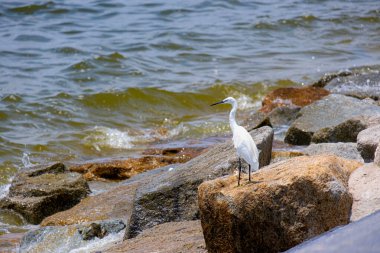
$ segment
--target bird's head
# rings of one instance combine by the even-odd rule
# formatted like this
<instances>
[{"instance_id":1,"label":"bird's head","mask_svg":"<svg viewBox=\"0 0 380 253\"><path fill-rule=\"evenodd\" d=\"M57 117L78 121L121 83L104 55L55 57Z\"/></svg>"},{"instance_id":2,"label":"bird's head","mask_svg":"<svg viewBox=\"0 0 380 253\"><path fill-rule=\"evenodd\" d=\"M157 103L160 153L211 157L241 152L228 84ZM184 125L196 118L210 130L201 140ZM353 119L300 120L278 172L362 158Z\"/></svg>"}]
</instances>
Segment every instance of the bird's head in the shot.
<instances>
[{"instance_id":1,"label":"bird's head","mask_svg":"<svg viewBox=\"0 0 380 253\"><path fill-rule=\"evenodd\" d=\"M216 103L209 105L212 106L219 104L232 104L232 105L237 102L236 101L233 97L228 97L223 100L219 102L216 102Z\"/></svg>"}]
</instances>

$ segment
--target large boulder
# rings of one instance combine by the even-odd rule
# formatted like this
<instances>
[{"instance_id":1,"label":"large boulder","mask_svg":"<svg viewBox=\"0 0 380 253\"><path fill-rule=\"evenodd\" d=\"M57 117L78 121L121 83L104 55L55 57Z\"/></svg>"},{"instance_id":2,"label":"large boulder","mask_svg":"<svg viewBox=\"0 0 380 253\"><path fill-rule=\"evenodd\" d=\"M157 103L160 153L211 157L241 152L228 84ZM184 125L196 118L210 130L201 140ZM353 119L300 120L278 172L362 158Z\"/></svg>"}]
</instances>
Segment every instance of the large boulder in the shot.
<instances>
[{"instance_id":1,"label":"large boulder","mask_svg":"<svg viewBox=\"0 0 380 253\"><path fill-rule=\"evenodd\" d=\"M236 152L231 140L210 149L206 152L188 162L155 177L141 185L137 191L134 206L134 211L131 218L130 225L125 236L126 239L134 237L143 230L154 226L158 224L174 221L193 220L199 218L199 212L197 198L197 191L198 187L202 182L222 176L232 174L237 167L238 163ZM263 127L250 132L260 151L259 161L261 167L266 165L270 162L273 137L273 130L269 127Z\"/></svg>"},{"instance_id":2,"label":"large boulder","mask_svg":"<svg viewBox=\"0 0 380 253\"><path fill-rule=\"evenodd\" d=\"M331 154L344 158L349 159L356 160L360 162L364 162L364 161L357 148L357 144L355 143L344 143L338 142L340 143L326 143L312 144L308 146L308 147L304 149L304 153L308 155L330 154Z\"/></svg>"},{"instance_id":3,"label":"large boulder","mask_svg":"<svg viewBox=\"0 0 380 253\"><path fill-rule=\"evenodd\" d=\"M352 193L353 201L351 216L351 221L355 221L360 219L380 209L380 168L372 163L370 164L366 164L355 171L351 174L349 181L349 188L351 195Z\"/></svg>"},{"instance_id":4,"label":"large boulder","mask_svg":"<svg viewBox=\"0 0 380 253\"><path fill-rule=\"evenodd\" d=\"M345 226L337 228L325 233L322 235L307 241L285 252L288 253L343 253L378 253L380 246L379 234L380 230L380 211L377 212L362 219L356 222L351 223Z\"/></svg>"},{"instance_id":5,"label":"large boulder","mask_svg":"<svg viewBox=\"0 0 380 253\"><path fill-rule=\"evenodd\" d=\"M125 228L125 224L120 220L108 220L104 221L64 226L49 226L40 228L29 232L25 234L21 241L20 248L20 252L37 253L66 252L70 252L75 249L79 252L90 252L97 249L90 246L92 244L96 241L95 247L98 247L103 244L114 243L120 240L122 236L122 232Z\"/></svg>"},{"instance_id":6,"label":"large boulder","mask_svg":"<svg viewBox=\"0 0 380 253\"><path fill-rule=\"evenodd\" d=\"M237 186L237 176L231 176L208 181L200 185L198 194L202 225L207 247L209 253L218 252L278 252L286 250L308 239L332 228L349 222L352 198L348 190L348 181L350 173L362 164L361 163L331 155L323 155L319 156L307 156L297 157L270 165L255 173L252 178L253 182L249 183L245 180L242 186Z\"/></svg>"},{"instance_id":7,"label":"large boulder","mask_svg":"<svg viewBox=\"0 0 380 253\"><path fill-rule=\"evenodd\" d=\"M380 141L380 124L372 127L370 127L360 132L359 133L357 137L357 148L366 162L370 162L374 160L374 157L376 149Z\"/></svg>"},{"instance_id":8,"label":"large boulder","mask_svg":"<svg viewBox=\"0 0 380 253\"><path fill-rule=\"evenodd\" d=\"M27 221L33 224L38 224L46 217L60 211L68 209L80 202L90 191L87 183L79 173L69 173L63 164L58 163L50 166L39 166L25 169L18 173L13 180L9 190L9 195L0 202L0 208L11 209L23 215Z\"/></svg>"},{"instance_id":9,"label":"large boulder","mask_svg":"<svg viewBox=\"0 0 380 253\"><path fill-rule=\"evenodd\" d=\"M207 252L202 232L202 228L199 220L194 221L173 222L161 224L149 229L145 230L136 237L122 242L102 251L102 252L107 253L127 252L130 253L156 252L175 253L181 252L182 253L205 253Z\"/></svg>"},{"instance_id":10,"label":"large boulder","mask_svg":"<svg viewBox=\"0 0 380 253\"><path fill-rule=\"evenodd\" d=\"M369 104L360 100L355 98L337 94L331 94L318 101L315 102L301 109L296 119L292 124L286 133L285 142L297 145L307 145L311 142L319 143L324 142L356 142L356 140L358 133L368 127L366 120L372 116L380 116L380 107L375 105Z\"/></svg>"}]
</instances>

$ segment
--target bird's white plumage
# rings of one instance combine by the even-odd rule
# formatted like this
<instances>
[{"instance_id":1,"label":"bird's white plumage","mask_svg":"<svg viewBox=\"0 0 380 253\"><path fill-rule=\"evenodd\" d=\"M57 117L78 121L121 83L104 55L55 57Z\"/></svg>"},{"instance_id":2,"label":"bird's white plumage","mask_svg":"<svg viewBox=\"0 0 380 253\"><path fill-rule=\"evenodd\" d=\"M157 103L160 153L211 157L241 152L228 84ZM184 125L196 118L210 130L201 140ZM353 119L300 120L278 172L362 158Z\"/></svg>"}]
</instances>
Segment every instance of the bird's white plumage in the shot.
<instances>
[{"instance_id":1,"label":"bird's white plumage","mask_svg":"<svg viewBox=\"0 0 380 253\"><path fill-rule=\"evenodd\" d=\"M230 125L233 135L233 143L239 157L245 160L250 165L252 170L257 171L259 167L258 157L259 153L257 148L251 136L245 128L237 124L235 117L238 105L236 100L232 97L228 97L222 101L212 105L227 103L232 105L232 108L230 112L229 119Z\"/></svg>"},{"instance_id":2,"label":"bird's white plumage","mask_svg":"<svg viewBox=\"0 0 380 253\"><path fill-rule=\"evenodd\" d=\"M258 150L251 136L246 129L241 126L237 125L233 130L233 140L234 146L236 149L238 155L242 158L249 164L250 164L253 171L257 171L259 163L258 162Z\"/></svg>"}]
</instances>

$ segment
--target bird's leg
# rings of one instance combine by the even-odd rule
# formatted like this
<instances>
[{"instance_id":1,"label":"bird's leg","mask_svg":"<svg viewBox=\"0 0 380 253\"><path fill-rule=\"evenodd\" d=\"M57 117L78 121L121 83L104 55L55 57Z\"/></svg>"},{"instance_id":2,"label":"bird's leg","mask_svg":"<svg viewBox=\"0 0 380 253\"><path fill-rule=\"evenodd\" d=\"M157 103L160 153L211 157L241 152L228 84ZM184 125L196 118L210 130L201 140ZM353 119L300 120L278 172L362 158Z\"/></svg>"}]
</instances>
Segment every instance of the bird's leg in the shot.
<instances>
[{"instance_id":1,"label":"bird's leg","mask_svg":"<svg viewBox=\"0 0 380 253\"><path fill-rule=\"evenodd\" d=\"M239 166L238 181L238 187L240 185L240 181L241 169L241 159L239 156Z\"/></svg>"},{"instance_id":2,"label":"bird's leg","mask_svg":"<svg viewBox=\"0 0 380 253\"><path fill-rule=\"evenodd\" d=\"M251 182L251 165L249 163L249 182Z\"/></svg>"}]
</instances>

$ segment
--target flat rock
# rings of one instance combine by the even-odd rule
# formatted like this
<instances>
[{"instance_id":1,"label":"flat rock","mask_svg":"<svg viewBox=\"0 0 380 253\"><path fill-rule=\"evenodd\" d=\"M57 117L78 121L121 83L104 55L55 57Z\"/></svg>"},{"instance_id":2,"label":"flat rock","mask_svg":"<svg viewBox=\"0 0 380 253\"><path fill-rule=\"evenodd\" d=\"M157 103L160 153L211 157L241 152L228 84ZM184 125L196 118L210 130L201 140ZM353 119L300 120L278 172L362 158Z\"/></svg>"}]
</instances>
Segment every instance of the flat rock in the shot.
<instances>
[{"instance_id":1,"label":"flat rock","mask_svg":"<svg viewBox=\"0 0 380 253\"><path fill-rule=\"evenodd\" d=\"M197 199L197 190L199 185L204 181L216 178L225 175L232 174L237 167L238 163L236 152L231 141L226 142L211 148L206 152L184 164L157 176L146 182L137 190L134 206L134 211L131 218L130 225L125 236L125 239L134 237L143 230L150 228L156 225L168 222L199 219L199 211ZM273 136L273 130L269 127L263 127L250 132L259 150L261 151L259 157L260 167L267 165L270 161Z\"/></svg>"},{"instance_id":2,"label":"flat rock","mask_svg":"<svg viewBox=\"0 0 380 253\"><path fill-rule=\"evenodd\" d=\"M71 252L71 250L82 248L82 252L90 252L88 245L96 241L98 245L115 242L120 240L122 236L122 232L126 225L120 220L108 220L104 221L64 226L48 226L31 231L25 234L21 241L20 252L37 253L66 252Z\"/></svg>"},{"instance_id":3,"label":"flat rock","mask_svg":"<svg viewBox=\"0 0 380 253\"><path fill-rule=\"evenodd\" d=\"M194 221L174 222L161 224L149 229L145 230L135 238L124 241L103 251L105 253L115 253L120 252L137 253L154 252L177 253L179 252L184 253L206 253L205 244L202 231L202 228L199 220Z\"/></svg>"},{"instance_id":4,"label":"flat rock","mask_svg":"<svg viewBox=\"0 0 380 253\"><path fill-rule=\"evenodd\" d=\"M348 190L348 182L349 176L361 163L331 155L322 155L318 156L301 156L270 165L252 175L253 184L243 180L243 185L238 187L236 175L208 181L200 185L198 195L202 226L205 238L208 253L219 252L278 252L286 250L300 243L305 240L324 232L334 227L348 223L351 209L352 198Z\"/></svg>"},{"instance_id":5,"label":"flat rock","mask_svg":"<svg viewBox=\"0 0 380 253\"><path fill-rule=\"evenodd\" d=\"M357 148L362 156L366 162L370 162L374 160L375 152L378 145L380 141L380 124L372 127L370 127L360 132L359 133L357 137Z\"/></svg>"},{"instance_id":6,"label":"flat rock","mask_svg":"<svg viewBox=\"0 0 380 253\"><path fill-rule=\"evenodd\" d=\"M372 163L370 164L366 164L355 171L351 174L349 181L349 186L350 192L353 197L353 201L351 217L351 221L355 221L360 219L380 209L380 168Z\"/></svg>"},{"instance_id":7,"label":"flat rock","mask_svg":"<svg viewBox=\"0 0 380 253\"><path fill-rule=\"evenodd\" d=\"M307 147L304 151L305 154L310 155L328 154L332 154L343 158L349 159L356 160L360 162L364 162L364 161L357 148L357 144L355 143L344 143L338 142L340 143L326 143L312 144Z\"/></svg>"},{"instance_id":8,"label":"flat rock","mask_svg":"<svg viewBox=\"0 0 380 253\"><path fill-rule=\"evenodd\" d=\"M69 173L63 164L59 163L49 166L38 166L20 171L13 180L9 190L9 195L0 202L0 208L11 209L23 215L26 220L33 224L41 223L42 219L57 212L69 209L75 205L90 192L87 182L83 179L81 175L77 173Z\"/></svg>"},{"instance_id":9,"label":"flat rock","mask_svg":"<svg viewBox=\"0 0 380 253\"><path fill-rule=\"evenodd\" d=\"M379 236L380 232L380 213L379 211L356 222L351 223L345 226L334 229L319 236L303 243L285 252L287 253L343 253L375 253L379 252L380 244Z\"/></svg>"},{"instance_id":10,"label":"flat rock","mask_svg":"<svg viewBox=\"0 0 380 253\"><path fill-rule=\"evenodd\" d=\"M86 180L125 180L135 175L146 171L165 166L170 164L183 163L188 161L201 153L204 148L172 148L170 149L151 149L144 152L145 156L138 158L131 158L123 160L107 160L99 162L92 162L80 164L74 164L69 166L70 171L81 173Z\"/></svg>"},{"instance_id":11,"label":"flat rock","mask_svg":"<svg viewBox=\"0 0 380 253\"><path fill-rule=\"evenodd\" d=\"M56 213L46 218L41 222L41 226L59 226L77 224L85 222L92 222L113 219L120 219L127 225L132 213L135 195L138 184L134 183L128 185L118 186L106 192L93 196L89 196L81 200L81 202L72 208L68 210Z\"/></svg>"},{"instance_id":12,"label":"flat rock","mask_svg":"<svg viewBox=\"0 0 380 253\"><path fill-rule=\"evenodd\" d=\"M297 88L295 87L279 88L271 92L265 96L262 102L262 107L260 111L267 113L278 107L303 107L328 95L330 92L322 88L309 86L307 87Z\"/></svg>"},{"instance_id":13,"label":"flat rock","mask_svg":"<svg viewBox=\"0 0 380 253\"><path fill-rule=\"evenodd\" d=\"M380 107L363 102L360 100L355 98L337 94L332 94L322 99L302 108L297 116L297 118L292 124L286 133L285 142L296 145L307 145L311 142L319 143L324 142L356 142L356 140L358 133L368 127L364 119L380 115Z\"/></svg>"}]
</instances>

